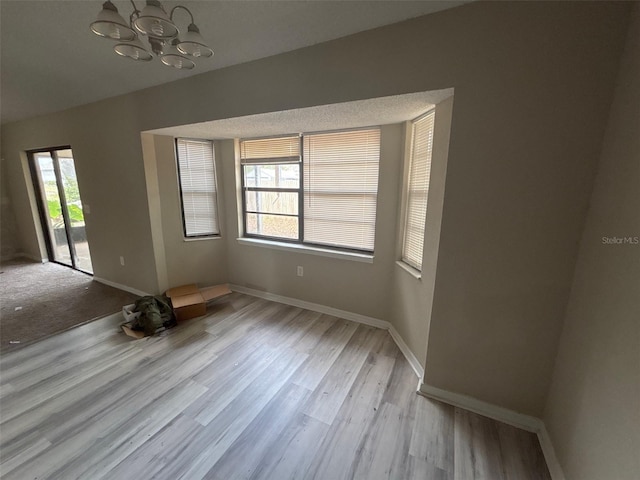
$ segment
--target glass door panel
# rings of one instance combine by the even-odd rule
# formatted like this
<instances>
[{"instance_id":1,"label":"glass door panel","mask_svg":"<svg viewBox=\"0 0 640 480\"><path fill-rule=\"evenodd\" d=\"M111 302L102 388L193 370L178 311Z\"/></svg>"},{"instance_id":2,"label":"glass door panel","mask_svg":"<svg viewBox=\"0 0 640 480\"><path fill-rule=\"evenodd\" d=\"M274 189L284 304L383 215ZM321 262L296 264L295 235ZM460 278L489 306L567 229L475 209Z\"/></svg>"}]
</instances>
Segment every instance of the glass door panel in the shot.
<instances>
[{"instance_id":1,"label":"glass door panel","mask_svg":"<svg viewBox=\"0 0 640 480\"><path fill-rule=\"evenodd\" d=\"M48 235L47 241L50 258L54 261L91 274L93 273L90 252L86 234L83 207L80 195L72 151L69 147L32 152L32 171L35 185L40 192L40 201L43 229Z\"/></svg>"},{"instance_id":2,"label":"glass door panel","mask_svg":"<svg viewBox=\"0 0 640 480\"><path fill-rule=\"evenodd\" d=\"M62 211L62 204L57 184L53 158L49 152L43 152L34 154L35 163L38 168L44 200L44 207L48 233L51 240L51 244L54 261L73 266L71 254Z\"/></svg>"},{"instance_id":3,"label":"glass door panel","mask_svg":"<svg viewBox=\"0 0 640 480\"><path fill-rule=\"evenodd\" d=\"M86 272L92 273L92 268L90 252L86 234L84 216L72 152L70 149L56 151L60 169L60 174L69 221L71 234L71 240L76 255L75 259L76 263L75 267Z\"/></svg>"}]
</instances>

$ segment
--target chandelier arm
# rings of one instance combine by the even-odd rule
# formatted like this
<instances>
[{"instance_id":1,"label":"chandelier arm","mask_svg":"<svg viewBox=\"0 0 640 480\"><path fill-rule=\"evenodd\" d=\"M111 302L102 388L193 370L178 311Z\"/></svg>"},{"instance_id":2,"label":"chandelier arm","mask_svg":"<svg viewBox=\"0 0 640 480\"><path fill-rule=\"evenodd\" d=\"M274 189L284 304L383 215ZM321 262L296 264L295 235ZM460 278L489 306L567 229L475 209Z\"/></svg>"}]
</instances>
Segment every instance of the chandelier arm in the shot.
<instances>
[{"instance_id":1,"label":"chandelier arm","mask_svg":"<svg viewBox=\"0 0 640 480\"><path fill-rule=\"evenodd\" d=\"M174 7L173 7L170 13L170 19L173 20L173 17L175 10L180 9L184 9L190 16L192 25L194 23L194 19L193 15L189 9L188 8L181 5L179 5ZM134 0L130 0L132 1Z\"/></svg>"},{"instance_id":2,"label":"chandelier arm","mask_svg":"<svg viewBox=\"0 0 640 480\"><path fill-rule=\"evenodd\" d=\"M130 25L133 29L133 25L134 17L136 18L139 17L140 13L140 12L135 4L133 0L130 0L131 3L133 7L133 10L129 18Z\"/></svg>"},{"instance_id":3,"label":"chandelier arm","mask_svg":"<svg viewBox=\"0 0 640 480\"><path fill-rule=\"evenodd\" d=\"M133 7L133 10L132 15L135 14L139 14L140 12L135 4L133 0L130 0L131 3Z\"/></svg>"}]
</instances>

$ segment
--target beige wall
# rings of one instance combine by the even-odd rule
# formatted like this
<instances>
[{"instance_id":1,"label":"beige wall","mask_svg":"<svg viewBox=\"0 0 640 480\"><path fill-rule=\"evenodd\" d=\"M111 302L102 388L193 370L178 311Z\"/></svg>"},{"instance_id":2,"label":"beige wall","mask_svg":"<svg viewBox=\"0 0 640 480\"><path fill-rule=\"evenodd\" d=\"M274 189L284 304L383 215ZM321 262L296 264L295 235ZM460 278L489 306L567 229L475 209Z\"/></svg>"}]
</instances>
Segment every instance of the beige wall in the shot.
<instances>
[{"instance_id":1,"label":"beige wall","mask_svg":"<svg viewBox=\"0 0 640 480\"><path fill-rule=\"evenodd\" d=\"M381 128L381 150L376 224L375 257L372 264L287 251L275 250L256 246L240 245L232 236L228 244L229 282L251 288L294 298L386 320L391 302L391 284L393 263L395 259L395 233L399 178L402 166L403 142L403 125L386 125ZM224 182L226 186L235 185L235 159L232 141L224 141L222 145L220 158L222 162ZM229 212L237 211L237 197L234 189L227 188L225 199ZM226 224L228 235L238 235L238 217L229 213ZM304 276L299 278L296 274L297 265L304 268Z\"/></svg>"},{"instance_id":2,"label":"beige wall","mask_svg":"<svg viewBox=\"0 0 640 480\"><path fill-rule=\"evenodd\" d=\"M561 4L509 2L505 4L479 4L473 8L493 10L493 19L502 19L505 23L492 25L498 32L511 32L500 40L485 43L487 25L481 20L469 25L464 38L478 40L467 44L479 59L459 58L461 64L479 69L454 85L456 89L437 274L427 352L425 383L531 415L542 415L576 256L576 246L581 232L603 132L626 23L624 18L630 5L595 3ZM555 15L537 25L543 11ZM609 8L621 8L615 20ZM577 7L582 14L568 12Z\"/></svg>"},{"instance_id":3,"label":"beige wall","mask_svg":"<svg viewBox=\"0 0 640 480\"><path fill-rule=\"evenodd\" d=\"M84 203L89 204L91 212L85 215L87 237L91 247L92 260L95 276L147 292L157 292L157 274L154 260L141 145L136 107L132 96L125 96L42 117L2 126L2 154L6 160L11 193L23 251L31 256L43 258L46 254L38 237L39 227L34 220L35 205L33 191L21 153L25 150L58 145L72 145L80 192ZM119 256L125 256L125 266L120 265Z\"/></svg>"},{"instance_id":4,"label":"beige wall","mask_svg":"<svg viewBox=\"0 0 640 480\"><path fill-rule=\"evenodd\" d=\"M250 114L412 92L455 88L455 100L425 380L430 384L535 415L542 411L590 189L626 26L629 4L612 2L480 2L249 63L220 70L67 111L3 126L2 155L6 158L21 243L27 253L40 254L19 151L68 143L74 149L82 198L92 206L86 224L97 276L152 293L161 289L162 267L157 263L152 232L158 223L150 206L139 132L157 128ZM297 257L276 252L230 245L228 280L276 289L280 294L321 302L380 318L389 315L389 296L369 302L371 287L377 293L395 268L363 264L344 268L332 259L305 257L305 283L288 274L299 264ZM417 346L427 332L417 313L401 327ZM270 266L265 272L257 272L248 265L252 260ZM378 241L379 248L393 244L394 232ZM398 182L386 188L390 195L397 190ZM125 268L118 264L120 254L127 259ZM334 283L346 287L334 295ZM175 255L165 247L166 259Z\"/></svg>"},{"instance_id":5,"label":"beige wall","mask_svg":"<svg viewBox=\"0 0 640 480\"><path fill-rule=\"evenodd\" d=\"M568 479L593 480L607 479L626 480L637 479L640 471L640 277L640 244L603 244L602 237L640 237L640 54L640 8L636 5L634 18L618 80L615 97L611 110L595 185L583 235L552 384L546 406L544 419L554 444L556 453Z\"/></svg>"},{"instance_id":6,"label":"beige wall","mask_svg":"<svg viewBox=\"0 0 640 480\"><path fill-rule=\"evenodd\" d=\"M161 286L161 290L189 283L197 283L200 287L228 282L226 249L229 234L224 228L224 214L220 215L221 236L217 238L195 239L184 240L182 216L174 143L173 137L155 135L155 152L162 224L163 247L165 252L164 261L166 262L167 278L166 286ZM216 153L219 195L218 209L220 213L224 213L224 180L220 178L221 169L219 165L222 158Z\"/></svg>"},{"instance_id":7,"label":"beige wall","mask_svg":"<svg viewBox=\"0 0 640 480\"><path fill-rule=\"evenodd\" d=\"M17 229L8 186L5 162L4 159L0 159L0 177L1 187L0 198L0 218L1 222L0 237L0 259L5 260L13 258L19 251L19 246L17 236Z\"/></svg>"}]
</instances>

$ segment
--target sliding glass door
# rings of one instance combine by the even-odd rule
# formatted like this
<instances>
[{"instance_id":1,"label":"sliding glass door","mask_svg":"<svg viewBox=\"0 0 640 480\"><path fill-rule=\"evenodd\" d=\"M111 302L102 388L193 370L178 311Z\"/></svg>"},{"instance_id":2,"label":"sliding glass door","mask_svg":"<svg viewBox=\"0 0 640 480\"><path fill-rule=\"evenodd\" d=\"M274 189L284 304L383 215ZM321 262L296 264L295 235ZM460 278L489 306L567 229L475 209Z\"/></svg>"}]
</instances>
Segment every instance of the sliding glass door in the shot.
<instances>
[{"instance_id":1,"label":"sliding glass door","mask_svg":"<svg viewBox=\"0 0 640 480\"><path fill-rule=\"evenodd\" d=\"M47 244L49 256L51 260L88 273L92 273L92 267L89 247L86 236L83 210L80 196L72 151L69 147L57 148L30 152L32 173L34 178L34 183L39 193L39 203L43 229L47 237Z\"/></svg>"}]
</instances>

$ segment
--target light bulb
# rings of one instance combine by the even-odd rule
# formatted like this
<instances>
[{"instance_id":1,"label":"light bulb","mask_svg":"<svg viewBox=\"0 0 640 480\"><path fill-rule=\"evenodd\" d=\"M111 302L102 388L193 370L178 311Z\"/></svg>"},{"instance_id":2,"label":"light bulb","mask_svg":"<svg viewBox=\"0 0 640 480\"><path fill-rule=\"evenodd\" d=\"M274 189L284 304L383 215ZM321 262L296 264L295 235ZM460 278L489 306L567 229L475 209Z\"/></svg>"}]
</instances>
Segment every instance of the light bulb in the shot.
<instances>
[{"instance_id":1,"label":"light bulb","mask_svg":"<svg viewBox=\"0 0 640 480\"><path fill-rule=\"evenodd\" d=\"M151 32L156 36L158 37L162 37L164 33L164 29L162 24L158 21L156 20L151 28Z\"/></svg>"},{"instance_id":2,"label":"light bulb","mask_svg":"<svg viewBox=\"0 0 640 480\"><path fill-rule=\"evenodd\" d=\"M104 3L101 11L98 15L96 21L90 25L91 30L97 35L108 38L127 41L135 38L135 33L130 27L128 23L119 14L116 8L110 0L109 0Z\"/></svg>"},{"instance_id":3,"label":"light bulb","mask_svg":"<svg viewBox=\"0 0 640 480\"><path fill-rule=\"evenodd\" d=\"M117 40L121 39L121 34L120 29L117 25L113 24L111 24L109 29L110 33L109 32L109 37Z\"/></svg>"},{"instance_id":4,"label":"light bulb","mask_svg":"<svg viewBox=\"0 0 640 480\"><path fill-rule=\"evenodd\" d=\"M195 57L210 57L213 55L213 51L207 46L199 31L198 27L193 23L188 26L188 31L178 43L177 48L181 53Z\"/></svg>"},{"instance_id":5,"label":"light bulb","mask_svg":"<svg viewBox=\"0 0 640 480\"><path fill-rule=\"evenodd\" d=\"M148 52L138 37L137 37L132 40L123 43L119 43L114 46L114 49L117 54L121 56L127 57L133 60L144 61L149 61L152 59L152 55Z\"/></svg>"}]
</instances>

